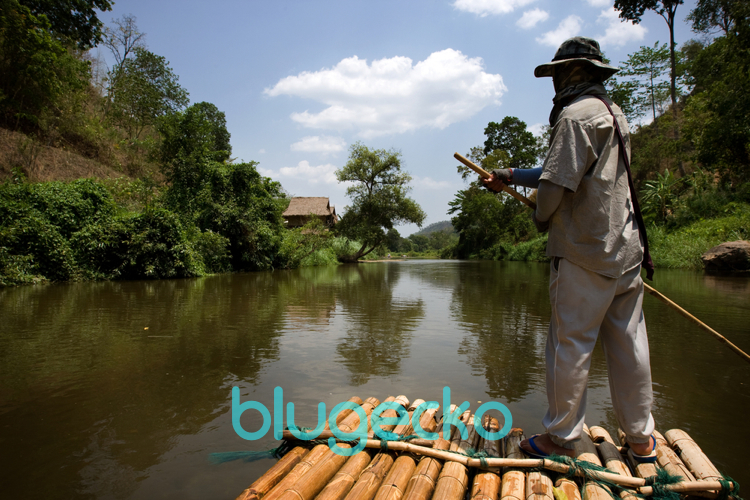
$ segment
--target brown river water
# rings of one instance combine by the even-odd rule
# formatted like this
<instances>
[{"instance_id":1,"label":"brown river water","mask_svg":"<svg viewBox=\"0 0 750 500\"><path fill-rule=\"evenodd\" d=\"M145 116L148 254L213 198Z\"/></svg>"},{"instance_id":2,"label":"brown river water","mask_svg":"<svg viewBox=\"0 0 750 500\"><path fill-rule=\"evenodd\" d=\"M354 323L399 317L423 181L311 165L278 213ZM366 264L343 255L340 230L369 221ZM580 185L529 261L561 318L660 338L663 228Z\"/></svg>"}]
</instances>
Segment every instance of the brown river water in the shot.
<instances>
[{"instance_id":1,"label":"brown river water","mask_svg":"<svg viewBox=\"0 0 750 500\"><path fill-rule=\"evenodd\" d=\"M184 280L66 284L0 289L0 485L2 498L181 499L232 499L273 464L273 460L211 464L210 453L248 450L263 451L278 445L270 431L261 440L245 441L232 429L231 387L239 386L243 401L259 401L272 411L274 387L282 387L285 403L294 401L297 424L313 426L319 401L329 409L355 395L362 398L398 395L442 402L443 387L450 386L452 403L470 402L473 411L484 401L500 401L510 410L514 423L529 434L542 431L540 422L547 406L544 385L544 349L549 313L547 264L504 262L406 261L230 275ZM720 470L750 489L750 438L750 364L653 297L645 297L644 307L649 333L655 396L654 414L659 431L681 428L691 434ZM653 286L743 348L750 352L750 280L683 271L658 270ZM587 422L617 432L602 351L597 348L590 373ZM247 432L260 429L260 413L250 410L240 420Z\"/></svg>"}]
</instances>

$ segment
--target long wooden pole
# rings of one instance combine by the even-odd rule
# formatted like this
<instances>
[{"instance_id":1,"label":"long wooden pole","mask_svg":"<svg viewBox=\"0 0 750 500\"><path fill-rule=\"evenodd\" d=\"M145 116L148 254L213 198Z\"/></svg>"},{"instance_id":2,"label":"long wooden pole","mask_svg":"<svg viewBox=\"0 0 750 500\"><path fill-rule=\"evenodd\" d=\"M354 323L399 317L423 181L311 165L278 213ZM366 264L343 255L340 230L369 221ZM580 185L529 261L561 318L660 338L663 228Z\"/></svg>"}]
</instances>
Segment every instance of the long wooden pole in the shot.
<instances>
[{"instance_id":1,"label":"long wooden pole","mask_svg":"<svg viewBox=\"0 0 750 500\"><path fill-rule=\"evenodd\" d=\"M658 298L684 316L697 324L705 330L712 334L719 341L724 343L746 361L750 363L750 356L741 349L726 338L695 317L665 296L646 283L644 285L648 293ZM490 174L486 171L461 155L457 152L453 155L456 159L476 172L484 178L489 178ZM533 202L505 184L503 184L503 190L526 205L535 210L537 206Z\"/></svg>"},{"instance_id":2,"label":"long wooden pole","mask_svg":"<svg viewBox=\"0 0 750 500\"><path fill-rule=\"evenodd\" d=\"M726 344L731 349L747 362L750 362L750 356L737 346L722 335L701 321L648 284L644 283L644 285L649 294L654 296L674 309L682 315L692 321L711 334L718 340Z\"/></svg>"},{"instance_id":3,"label":"long wooden pole","mask_svg":"<svg viewBox=\"0 0 750 500\"><path fill-rule=\"evenodd\" d=\"M453 156L462 163L476 172L482 177L486 179L490 178L491 175L486 171L469 160L456 152ZM536 208L536 204L513 189L503 183L503 191L504 191L525 204L535 211Z\"/></svg>"}]
</instances>

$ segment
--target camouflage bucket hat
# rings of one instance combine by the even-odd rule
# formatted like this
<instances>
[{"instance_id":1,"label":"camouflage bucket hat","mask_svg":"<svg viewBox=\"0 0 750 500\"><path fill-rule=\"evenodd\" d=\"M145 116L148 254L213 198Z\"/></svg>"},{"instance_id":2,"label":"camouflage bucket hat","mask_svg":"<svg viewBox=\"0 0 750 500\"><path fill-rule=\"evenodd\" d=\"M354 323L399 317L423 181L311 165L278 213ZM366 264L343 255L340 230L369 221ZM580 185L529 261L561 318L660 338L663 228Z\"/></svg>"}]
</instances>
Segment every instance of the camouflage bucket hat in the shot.
<instances>
[{"instance_id":1,"label":"camouflage bucket hat","mask_svg":"<svg viewBox=\"0 0 750 500\"><path fill-rule=\"evenodd\" d=\"M552 62L537 66L534 71L535 77L553 77L557 68L572 63L584 64L602 75L604 80L620 70L603 62L603 56L598 43L592 39L584 37L573 37L563 42L556 52Z\"/></svg>"}]
</instances>

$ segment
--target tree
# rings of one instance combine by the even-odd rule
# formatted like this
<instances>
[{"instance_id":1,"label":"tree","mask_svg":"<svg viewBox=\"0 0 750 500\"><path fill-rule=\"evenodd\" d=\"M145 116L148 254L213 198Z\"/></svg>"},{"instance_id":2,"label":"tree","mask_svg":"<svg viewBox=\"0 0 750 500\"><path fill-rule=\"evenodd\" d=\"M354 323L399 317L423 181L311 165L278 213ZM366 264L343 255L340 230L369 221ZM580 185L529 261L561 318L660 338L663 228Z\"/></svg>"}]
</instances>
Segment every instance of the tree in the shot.
<instances>
[{"instance_id":1,"label":"tree","mask_svg":"<svg viewBox=\"0 0 750 500\"><path fill-rule=\"evenodd\" d=\"M172 162L180 157L199 156L208 156L215 161L224 162L228 160L231 154L230 135L227 129L225 114L214 105L207 102L201 102L189 106L186 110L168 114L159 121L158 128L162 138L159 155L168 179L172 176L170 172Z\"/></svg>"},{"instance_id":2,"label":"tree","mask_svg":"<svg viewBox=\"0 0 750 500\"><path fill-rule=\"evenodd\" d=\"M101 40L103 23L98 19L95 8L104 11L110 11L113 3L109 0L20 0L21 4L26 6L34 16L44 15L49 21L51 30L70 42L77 45L79 49L86 50L94 46Z\"/></svg>"},{"instance_id":3,"label":"tree","mask_svg":"<svg viewBox=\"0 0 750 500\"><path fill-rule=\"evenodd\" d=\"M44 128L44 118L60 114L62 103L84 90L89 74L88 64L74 57L60 41L54 37L46 16L36 16L16 0L0 0L0 120L10 127L17 128L25 125L34 128Z\"/></svg>"},{"instance_id":4,"label":"tree","mask_svg":"<svg viewBox=\"0 0 750 500\"><path fill-rule=\"evenodd\" d=\"M110 72L110 81L115 83L122 70L124 62L132 53L137 48L145 48L144 40L145 34L139 31L136 24L136 18L132 15L126 15L120 18L114 20L115 28L106 27L103 32L103 44L110 50L116 62Z\"/></svg>"},{"instance_id":5,"label":"tree","mask_svg":"<svg viewBox=\"0 0 750 500\"><path fill-rule=\"evenodd\" d=\"M133 57L124 60L119 76L112 74L113 79L110 91L115 117L125 128L132 139L137 139L146 126L154 124L157 118L178 110L187 105L189 101L187 91L179 85L178 80L165 58L152 53L141 47L136 47L133 51Z\"/></svg>"},{"instance_id":6,"label":"tree","mask_svg":"<svg viewBox=\"0 0 750 500\"><path fill-rule=\"evenodd\" d=\"M738 0L698 0L696 7L690 13L687 17L687 20L692 22L692 29L697 33L712 33L714 29L718 28L723 32L724 36L729 35L734 25L733 12L735 4L739 3Z\"/></svg>"},{"instance_id":7,"label":"tree","mask_svg":"<svg viewBox=\"0 0 750 500\"><path fill-rule=\"evenodd\" d=\"M352 200L352 205L346 207L344 215L335 227L338 233L351 240L360 242L361 246L356 253L341 259L350 262L355 262L380 246L386 241L386 232L396 225L407 223L414 223L421 227L426 215L415 201L407 197L411 176L401 170L401 154L394 150L371 150L361 143L356 143L351 146L349 159L345 166L335 172L339 182L353 182L353 185L347 188L347 196Z\"/></svg>"},{"instance_id":8,"label":"tree","mask_svg":"<svg viewBox=\"0 0 750 500\"><path fill-rule=\"evenodd\" d=\"M483 132L487 138L484 144L483 152L486 156L496 150L505 151L509 157L507 168L529 168L534 166L537 161L539 145L537 138L527 130L526 123L515 117L510 116L503 118L502 123L490 122Z\"/></svg>"},{"instance_id":9,"label":"tree","mask_svg":"<svg viewBox=\"0 0 750 500\"><path fill-rule=\"evenodd\" d=\"M666 43L660 46L658 40L653 47L641 46L640 50L630 55L621 68L621 75L634 77L631 81L635 83L637 89L633 96L631 103L635 110L643 115L647 109L651 109L654 122L657 116L657 107L661 108L661 104L667 97L669 90L669 82L662 79L669 65L669 53Z\"/></svg>"},{"instance_id":10,"label":"tree","mask_svg":"<svg viewBox=\"0 0 750 500\"><path fill-rule=\"evenodd\" d=\"M672 105L675 115L677 111L677 96L676 81L677 77L676 56L676 46L674 38L674 26L676 11L679 5L683 4L683 0L615 0L614 6L616 10L620 11L619 18L630 21L634 24L640 23L643 15L646 10L651 10L657 13L664 19L668 26L670 34L670 42L669 46L671 71L670 74L670 93Z\"/></svg>"}]
</instances>

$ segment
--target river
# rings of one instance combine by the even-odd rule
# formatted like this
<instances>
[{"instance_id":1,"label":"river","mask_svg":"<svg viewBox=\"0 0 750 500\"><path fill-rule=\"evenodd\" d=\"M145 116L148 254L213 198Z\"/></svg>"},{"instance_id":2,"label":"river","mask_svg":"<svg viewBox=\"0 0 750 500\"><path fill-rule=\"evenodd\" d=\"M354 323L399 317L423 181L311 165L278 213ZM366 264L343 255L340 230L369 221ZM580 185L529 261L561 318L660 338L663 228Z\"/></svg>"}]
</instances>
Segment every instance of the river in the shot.
<instances>
[{"instance_id":1,"label":"river","mask_svg":"<svg viewBox=\"0 0 750 500\"><path fill-rule=\"evenodd\" d=\"M312 423L319 401L329 409L355 395L360 397L398 395L442 402L443 387L450 386L452 403L470 402L473 411L483 402L497 400L510 409L514 426L522 426L528 434L539 432L546 407L543 354L549 315L547 264L506 262L405 261L228 275L186 280L59 284L0 289L0 482L3 498L168 499L232 499L273 464L272 460L210 464L209 453L243 450L266 450L277 445L270 433L256 441L243 441L232 428L231 389L239 386L243 401L256 400L272 409L274 387L282 387L285 402L294 402L298 424ZM750 488L750 471L745 453L750 442L750 366L723 345L649 295L643 303L649 332L655 399L653 413L660 431L679 427L690 433L719 469ZM750 352L750 278L710 277L698 272L657 270L654 287ZM590 373L587 422L616 432L603 354L598 346ZM248 410L240 420L248 432L260 428L259 413Z\"/></svg>"}]
</instances>

